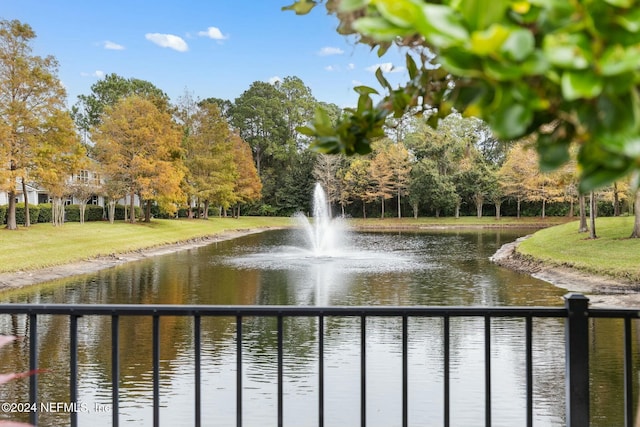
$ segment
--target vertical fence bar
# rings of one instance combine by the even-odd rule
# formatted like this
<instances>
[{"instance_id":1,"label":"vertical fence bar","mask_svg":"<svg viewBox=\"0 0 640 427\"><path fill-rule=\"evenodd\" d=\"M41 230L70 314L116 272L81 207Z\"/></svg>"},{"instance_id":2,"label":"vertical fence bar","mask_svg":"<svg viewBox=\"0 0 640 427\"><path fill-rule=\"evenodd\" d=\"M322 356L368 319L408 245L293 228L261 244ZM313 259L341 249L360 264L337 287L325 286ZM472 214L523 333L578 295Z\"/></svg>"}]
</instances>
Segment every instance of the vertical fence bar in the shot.
<instances>
[{"instance_id":1,"label":"vertical fence bar","mask_svg":"<svg viewBox=\"0 0 640 427\"><path fill-rule=\"evenodd\" d=\"M360 362L361 368L361 388L360 392L361 400L360 404L361 414L361 427L366 427L366 317L363 313L361 316L361 341L360 345L361 349L361 358Z\"/></svg>"},{"instance_id":2,"label":"vertical fence bar","mask_svg":"<svg viewBox=\"0 0 640 427\"><path fill-rule=\"evenodd\" d=\"M78 395L77 391L78 387L78 345L77 326L78 316L74 315L71 315L69 320L70 346L69 353L70 351L70 374L69 383L70 391L69 389L70 403L73 405L77 405L78 399ZM70 413L70 423L71 427L77 427L78 423L77 411L72 410Z\"/></svg>"},{"instance_id":3,"label":"vertical fence bar","mask_svg":"<svg viewBox=\"0 0 640 427\"><path fill-rule=\"evenodd\" d=\"M236 389L236 427L242 427L242 316L237 314L236 319Z\"/></svg>"},{"instance_id":4,"label":"vertical fence bar","mask_svg":"<svg viewBox=\"0 0 640 427\"><path fill-rule=\"evenodd\" d=\"M278 427L283 427L283 316L278 314L277 321L277 419L278 419L277 423Z\"/></svg>"},{"instance_id":5,"label":"vertical fence bar","mask_svg":"<svg viewBox=\"0 0 640 427\"><path fill-rule=\"evenodd\" d=\"M29 316L29 370L34 371L38 369L38 338L37 315L32 313ZM32 407L38 404L37 394L38 380L37 375L31 375L29 378L29 400ZM29 422L36 427L38 424L38 411L29 411Z\"/></svg>"},{"instance_id":6,"label":"vertical fence bar","mask_svg":"<svg viewBox=\"0 0 640 427\"><path fill-rule=\"evenodd\" d=\"M634 424L634 414L633 407L634 403L633 394L633 372L632 349L632 337L631 318L624 318L624 385L625 391L624 395L625 411L625 427L632 427Z\"/></svg>"},{"instance_id":7,"label":"vertical fence bar","mask_svg":"<svg viewBox=\"0 0 640 427\"><path fill-rule=\"evenodd\" d=\"M119 427L119 372L120 368L119 359L119 315L112 315L112 337L111 335L112 343L111 342L112 350L112 427Z\"/></svg>"},{"instance_id":8,"label":"vertical fence bar","mask_svg":"<svg viewBox=\"0 0 640 427\"><path fill-rule=\"evenodd\" d=\"M159 427L160 421L160 414L159 410L160 404L159 380L160 364L160 331L159 329L160 319L159 315L153 315L152 338L152 347L153 383L153 427Z\"/></svg>"},{"instance_id":9,"label":"vertical fence bar","mask_svg":"<svg viewBox=\"0 0 640 427\"><path fill-rule=\"evenodd\" d=\"M408 318L406 314L402 318L402 427L408 427Z\"/></svg>"},{"instance_id":10,"label":"vertical fence bar","mask_svg":"<svg viewBox=\"0 0 640 427\"><path fill-rule=\"evenodd\" d=\"M491 351L491 320L490 316L486 315L484 324L485 334L485 427L490 427L492 422L491 415Z\"/></svg>"},{"instance_id":11,"label":"vertical fence bar","mask_svg":"<svg viewBox=\"0 0 640 427\"><path fill-rule=\"evenodd\" d=\"M195 426L200 427L201 425L201 315L194 315L194 361L195 379L194 377L195 385Z\"/></svg>"},{"instance_id":12,"label":"vertical fence bar","mask_svg":"<svg viewBox=\"0 0 640 427\"><path fill-rule=\"evenodd\" d=\"M589 414L589 341L588 318L588 300L584 295L572 293L564 295L567 314L565 324L566 394L566 427L589 427L590 423Z\"/></svg>"},{"instance_id":13,"label":"vertical fence bar","mask_svg":"<svg viewBox=\"0 0 640 427\"><path fill-rule=\"evenodd\" d=\"M444 406L443 410L444 414L444 427L450 427L450 317L446 314L443 319L443 348L444 358L443 365L444 401Z\"/></svg>"},{"instance_id":14,"label":"vertical fence bar","mask_svg":"<svg viewBox=\"0 0 640 427\"><path fill-rule=\"evenodd\" d=\"M324 427L324 317L321 313L318 317L318 359L319 369L318 376L319 374L318 383L318 427Z\"/></svg>"},{"instance_id":15,"label":"vertical fence bar","mask_svg":"<svg viewBox=\"0 0 640 427\"><path fill-rule=\"evenodd\" d=\"M526 318L525 328L526 344L525 342L526 348L525 350L526 354L526 423L527 427L533 427L533 360L532 328L532 316L528 315Z\"/></svg>"}]
</instances>

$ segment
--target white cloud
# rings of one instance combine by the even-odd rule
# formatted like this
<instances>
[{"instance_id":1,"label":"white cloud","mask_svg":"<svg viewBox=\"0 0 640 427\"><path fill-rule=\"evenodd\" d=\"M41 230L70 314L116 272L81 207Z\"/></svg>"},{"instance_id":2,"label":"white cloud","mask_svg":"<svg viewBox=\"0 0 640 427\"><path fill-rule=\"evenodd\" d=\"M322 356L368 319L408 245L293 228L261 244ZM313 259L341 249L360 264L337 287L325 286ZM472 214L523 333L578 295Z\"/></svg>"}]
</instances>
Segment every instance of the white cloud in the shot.
<instances>
[{"instance_id":1,"label":"white cloud","mask_svg":"<svg viewBox=\"0 0 640 427\"><path fill-rule=\"evenodd\" d=\"M355 69L355 65L354 63L350 63L347 65L347 69L349 70L353 70Z\"/></svg>"},{"instance_id":2,"label":"white cloud","mask_svg":"<svg viewBox=\"0 0 640 427\"><path fill-rule=\"evenodd\" d=\"M273 85L274 84L282 81L282 78L278 76L273 76L268 79L268 82Z\"/></svg>"},{"instance_id":3,"label":"white cloud","mask_svg":"<svg viewBox=\"0 0 640 427\"><path fill-rule=\"evenodd\" d=\"M228 38L228 36L222 34L221 30L218 28L213 26L208 28L206 31L202 31L198 32L198 36L211 38L212 39L222 41L220 40L224 40Z\"/></svg>"},{"instance_id":4,"label":"white cloud","mask_svg":"<svg viewBox=\"0 0 640 427\"><path fill-rule=\"evenodd\" d=\"M345 52L341 49L336 47L322 47L317 53L317 55L322 56L339 55L344 53Z\"/></svg>"},{"instance_id":5,"label":"white cloud","mask_svg":"<svg viewBox=\"0 0 640 427\"><path fill-rule=\"evenodd\" d=\"M165 47L173 49L177 51L184 52L188 50L188 46L186 42L180 37L175 35L170 34L152 33L147 33L145 36L146 39L162 47Z\"/></svg>"},{"instance_id":6,"label":"white cloud","mask_svg":"<svg viewBox=\"0 0 640 427\"><path fill-rule=\"evenodd\" d=\"M114 42L108 40L103 43L103 47L108 50L124 50L125 48L124 46Z\"/></svg>"},{"instance_id":7,"label":"white cloud","mask_svg":"<svg viewBox=\"0 0 640 427\"><path fill-rule=\"evenodd\" d=\"M100 78L104 77L105 73L101 70L97 70L91 73L83 72L82 72L79 74L83 77L95 77Z\"/></svg>"},{"instance_id":8,"label":"white cloud","mask_svg":"<svg viewBox=\"0 0 640 427\"><path fill-rule=\"evenodd\" d=\"M337 67L330 65L327 66L323 68L327 71L336 71L338 70Z\"/></svg>"},{"instance_id":9,"label":"white cloud","mask_svg":"<svg viewBox=\"0 0 640 427\"><path fill-rule=\"evenodd\" d=\"M372 72L376 72L379 67L384 73L391 73L400 72L404 71L405 67L396 67L391 63L387 62L389 63L384 63L376 64L366 68L366 70Z\"/></svg>"},{"instance_id":10,"label":"white cloud","mask_svg":"<svg viewBox=\"0 0 640 427\"><path fill-rule=\"evenodd\" d=\"M351 82L354 87L357 86L361 86L364 84L361 81L357 80L352 80L352 82Z\"/></svg>"}]
</instances>

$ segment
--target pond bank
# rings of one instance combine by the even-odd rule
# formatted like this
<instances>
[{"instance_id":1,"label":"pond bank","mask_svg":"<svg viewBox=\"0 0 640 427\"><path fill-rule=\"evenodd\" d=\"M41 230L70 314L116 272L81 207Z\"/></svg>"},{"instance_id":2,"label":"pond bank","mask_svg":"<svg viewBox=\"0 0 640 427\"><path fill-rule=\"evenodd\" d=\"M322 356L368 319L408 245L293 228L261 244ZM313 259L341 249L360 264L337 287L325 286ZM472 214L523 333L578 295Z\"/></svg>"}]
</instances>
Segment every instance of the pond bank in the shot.
<instances>
[{"instance_id":1,"label":"pond bank","mask_svg":"<svg viewBox=\"0 0 640 427\"><path fill-rule=\"evenodd\" d=\"M567 291L583 293L588 297L592 306L605 307L640 307L640 284L635 284L612 278L585 273L573 268L552 266L522 255L516 251L518 244L531 236L526 236L504 245L489 259L498 265L518 271L548 282Z\"/></svg>"},{"instance_id":2,"label":"pond bank","mask_svg":"<svg viewBox=\"0 0 640 427\"><path fill-rule=\"evenodd\" d=\"M131 252L102 256L66 264L33 270L0 273L0 290L14 289L46 282L62 278L91 273L123 264L147 258L205 246L217 242L229 240L248 235L281 228L282 227L263 227L251 229L226 231L212 235L200 237L181 242L138 250Z\"/></svg>"}]
</instances>

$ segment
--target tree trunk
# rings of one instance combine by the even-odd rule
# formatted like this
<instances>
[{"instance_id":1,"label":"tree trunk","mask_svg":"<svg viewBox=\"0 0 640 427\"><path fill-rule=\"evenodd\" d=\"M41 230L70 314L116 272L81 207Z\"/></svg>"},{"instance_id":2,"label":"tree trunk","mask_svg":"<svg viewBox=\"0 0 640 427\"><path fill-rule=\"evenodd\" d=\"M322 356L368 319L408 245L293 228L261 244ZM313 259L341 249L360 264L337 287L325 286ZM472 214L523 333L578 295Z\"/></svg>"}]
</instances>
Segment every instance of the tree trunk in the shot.
<instances>
[{"instance_id":1,"label":"tree trunk","mask_svg":"<svg viewBox=\"0 0 640 427\"><path fill-rule=\"evenodd\" d=\"M87 203L86 200L81 200L79 206L79 210L80 216L79 221L80 219L80 224L84 224L85 220L85 216L86 208Z\"/></svg>"},{"instance_id":2,"label":"tree trunk","mask_svg":"<svg viewBox=\"0 0 640 427\"><path fill-rule=\"evenodd\" d=\"M591 224L590 237L592 239L596 239L597 237L595 225L595 219L597 214L596 209L596 201L595 192L591 192L590 195L590 226Z\"/></svg>"},{"instance_id":3,"label":"tree trunk","mask_svg":"<svg viewBox=\"0 0 640 427\"><path fill-rule=\"evenodd\" d=\"M115 199L109 199L108 206L108 218L110 223L113 224L115 220L115 210L117 202Z\"/></svg>"},{"instance_id":4,"label":"tree trunk","mask_svg":"<svg viewBox=\"0 0 640 427\"><path fill-rule=\"evenodd\" d=\"M584 194L580 194L579 199L579 213L580 215L579 228L578 232L581 233L588 232L589 230L586 218L586 213L585 198Z\"/></svg>"},{"instance_id":5,"label":"tree trunk","mask_svg":"<svg viewBox=\"0 0 640 427\"><path fill-rule=\"evenodd\" d=\"M21 178L22 183L23 195L25 202L25 219L24 226L29 228L31 224L30 219L29 203L26 183L24 177Z\"/></svg>"},{"instance_id":6,"label":"tree trunk","mask_svg":"<svg viewBox=\"0 0 640 427\"><path fill-rule=\"evenodd\" d=\"M134 224L136 220L135 215L135 203L134 205L135 199L135 193L132 191L130 194L130 223Z\"/></svg>"},{"instance_id":7,"label":"tree trunk","mask_svg":"<svg viewBox=\"0 0 640 427\"><path fill-rule=\"evenodd\" d=\"M520 219L521 217L521 200L518 196L517 201L517 218Z\"/></svg>"},{"instance_id":8,"label":"tree trunk","mask_svg":"<svg viewBox=\"0 0 640 427\"><path fill-rule=\"evenodd\" d=\"M640 188L636 191L634 205L634 227L630 238L640 238Z\"/></svg>"},{"instance_id":9,"label":"tree trunk","mask_svg":"<svg viewBox=\"0 0 640 427\"><path fill-rule=\"evenodd\" d=\"M495 202L496 214L496 218L498 221L501 217L501 202L499 201L497 202Z\"/></svg>"},{"instance_id":10,"label":"tree trunk","mask_svg":"<svg viewBox=\"0 0 640 427\"><path fill-rule=\"evenodd\" d=\"M151 214L152 200L147 200L145 204L145 217L144 222L149 223L151 218Z\"/></svg>"},{"instance_id":11,"label":"tree trunk","mask_svg":"<svg viewBox=\"0 0 640 427\"><path fill-rule=\"evenodd\" d=\"M542 202L542 208L541 217L543 220L546 216L546 199L543 199Z\"/></svg>"},{"instance_id":12,"label":"tree trunk","mask_svg":"<svg viewBox=\"0 0 640 427\"><path fill-rule=\"evenodd\" d=\"M455 209L455 218L459 218L460 216L460 203L457 203Z\"/></svg>"},{"instance_id":13,"label":"tree trunk","mask_svg":"<svg viewBox=\"0 0 640 427\"><path fill-rule=\"evenodd\" d=\"M414 219L417 219L418 217L418 213L419 207L418 203L413 203L412 206Z\"/></svg>"},{"instance_id":14,"label":"tree trunk","mask_svg":"<svg viewBox=\"0 0 640 427\"><path fill-rule=\"evenodd\" d=\"M568 217L571 218L574 216L574 200L575 199L571 198L570 203L570 208L568 213Z\"/></svg>"},{"instance_id":15,"label":"tree trunk","mask_svg":"<svg viewBox=\"0 0 640 427\"><path fill-rule=\"evenodd\" d=\"M203 219L207 219L209 218L208 214L209 206L209 200L205 200L204 203ZM226 210L225 208L224 215L226 218Z\"/></svg>"},{"instance_id":16,"label":"tree trunk","mask_svg":"<svg viewBox=\"0 0 640 427\"><path fill-rule=\"evenodd\" d=\"M385 202L384 198L381 198L381 219L384 219L385 209Z\"/></svg>"},{"instance_id":17,"label":"tree trunk","mask_svg":"<svg viewBox=\"0 0 640 427\"><path fill-rule=\"evenodd\" d=\"M400 191L398 191L397 200L398 218L400 218L402 217L401 212L401 204Z\"/></svg>"},{"instance_id":18,"label":"tree trunk","mask_svg":"<svg viewBox=\"0 0 640 427\"><path fill-rule=\"evenodd\" d=\"M16 195L15 190L10 190L8 193L9 202L7 216L7 223L6 228L10 230L17 230L16 215Z\"/></svg>"},{"instance_id":19,"label":"tree trunk","mask_svg":"<svg viewBox=\"0 0 640 427\"><path fill-rule=\"evenodd\" d=\"M363 212L363 218L366 219L366 204L363 200L363 208L362 206Z\"/></svg>"},{"instance_id":20,"label":"tree trunk","mask_svg":"<svg viewBox=\"0 0 640 427\"><path fill-rule=\"evenodd\" d=\"M614 202L613 200L614 208L614 215L615 217L620 216L620 204L618 191L617 182L614 182L613 186L614 194Z\"/></svg>"}]
</instances>

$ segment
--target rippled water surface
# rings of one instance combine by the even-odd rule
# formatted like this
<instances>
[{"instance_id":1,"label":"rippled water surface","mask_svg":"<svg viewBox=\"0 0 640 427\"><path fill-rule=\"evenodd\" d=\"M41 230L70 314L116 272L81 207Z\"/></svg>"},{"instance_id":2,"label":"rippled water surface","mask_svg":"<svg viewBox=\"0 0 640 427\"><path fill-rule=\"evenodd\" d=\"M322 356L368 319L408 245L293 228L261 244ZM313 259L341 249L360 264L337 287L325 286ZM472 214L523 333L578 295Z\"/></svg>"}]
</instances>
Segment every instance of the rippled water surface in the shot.
<instances>
[{"instance_id":1,"label":"rippled water surface","mask_svg":"<svg viewBox=\"0 0 640 427\"><path fill-rule=\"evenodd\" d=\"M520 230L346 233L335 251L316 257L307 248L298 230L267 232L148 260L0 296L4 302L266 305L465 305L495 306L514 305L561 306L564 292L548 283L495 266L487 259L502 245L530 231ZM360 318L338 317L324 320L325 426L360 426ZM367 426L395 426L401 424L402 367L399 319L377 318L366 322ZM284 321L284 424L288 426L318 426L318 320L301 317ZM413 426L441 426L443 422L443 321L437 318L409 319L409 424ZM236 370L236 326L233 318L202 318L202 365L203 425L235 426ZM277 414L276 319L246 318L243 322L243 418L245 426L275 425ZM451 426L481 426L484 419L484 318L455 318L451 320ZM492 426L525 426L524 321L509 318L491 320ZM161 319L161 425L193 425L193 324L190 318L171 317ZM120 424L133 426L152 425L151 319L120 318ZM85 316L79 320L80 399L89 409L78 414L81 425L105 426L111 423L110 409L111 395L111 318ZM536 426L564 426L564 345L562 320L541 319L534 321L534 417ZM622 425L622 355L610 350L621 344L621 327L614 321L601 323L593 330L595 400L593 404L594 426ZM38 377L41 401L68 402L68 320L50 315L39 320L40 365L50 371ZM26 339L0 351L4 370L26 370L28 359ZM0 316L1 332L28 336L28 322L24 316ZM18 381L0 391L1 401L28 401L26 381ZM42 425L68 425L68 413L41 413Z\"/></svg>"}]
</instances>

